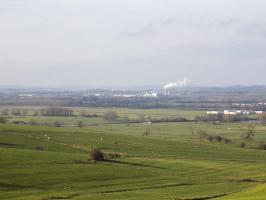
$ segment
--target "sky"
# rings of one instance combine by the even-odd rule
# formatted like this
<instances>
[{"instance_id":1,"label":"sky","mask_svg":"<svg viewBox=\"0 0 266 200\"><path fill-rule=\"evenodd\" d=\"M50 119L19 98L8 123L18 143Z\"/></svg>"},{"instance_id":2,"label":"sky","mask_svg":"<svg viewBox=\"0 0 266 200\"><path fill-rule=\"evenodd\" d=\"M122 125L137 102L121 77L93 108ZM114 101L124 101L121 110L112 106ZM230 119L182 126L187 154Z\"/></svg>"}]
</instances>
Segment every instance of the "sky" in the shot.
<instances>
[{"instance_id":1,"label":"sky","mask_svg":"<svg viewBox=\"0 0 266 200\"><path fill-rule=\"evenodd\" d=\"M97 87L156 85L162 85L186 78L191 85L204 86L255 85L266 85L266 0L260 0L44 0L0 0L0 85L58 87L76 86Z\"/></svg>"}]
</instances>

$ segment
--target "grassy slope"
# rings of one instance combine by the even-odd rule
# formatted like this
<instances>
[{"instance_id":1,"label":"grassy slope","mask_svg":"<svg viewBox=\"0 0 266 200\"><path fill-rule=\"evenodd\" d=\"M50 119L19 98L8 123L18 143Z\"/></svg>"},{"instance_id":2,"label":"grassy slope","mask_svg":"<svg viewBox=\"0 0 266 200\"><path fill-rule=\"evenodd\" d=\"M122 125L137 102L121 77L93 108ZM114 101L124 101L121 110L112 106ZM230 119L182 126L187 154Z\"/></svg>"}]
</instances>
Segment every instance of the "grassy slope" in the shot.
<instances>
[{"instance_id":1,"label":"grassy slope","mask_svg":"<svg viewBox=\"0 0 266 200\"><path fill-rule=\"evenodd\" d=\"M242 197L249 196L256 200L264 199L266 193L263 189L266 178L266 156L265 152L253 149L256 142L250 142L247 149L241 149L235 144L239 142L239 124L227 124L217 126L202 124L173 123L175 124L160 124L152 125L152 135L142 136L147 124L129 125L112 125L94 126L82 129L74 128L55 128L6 125L0 125L0 199L110 199L190 199L202 197L208 197L234 193L220 199L243 199ZM127 153L129 157L118 159L114 162L100 163L93 164L88 161L88 150L93 147L99 147L107 152L114 152ZM210 134L221 134L233 140L233 144L212 143L199 140L197 135L191 135L191 125L195 130L202 129L207 129ZM258 131L254 140L265 139L265 127L258 127ZM35 151L36 146L43 146L46 151Z\"/></svg>"}]
</instances>

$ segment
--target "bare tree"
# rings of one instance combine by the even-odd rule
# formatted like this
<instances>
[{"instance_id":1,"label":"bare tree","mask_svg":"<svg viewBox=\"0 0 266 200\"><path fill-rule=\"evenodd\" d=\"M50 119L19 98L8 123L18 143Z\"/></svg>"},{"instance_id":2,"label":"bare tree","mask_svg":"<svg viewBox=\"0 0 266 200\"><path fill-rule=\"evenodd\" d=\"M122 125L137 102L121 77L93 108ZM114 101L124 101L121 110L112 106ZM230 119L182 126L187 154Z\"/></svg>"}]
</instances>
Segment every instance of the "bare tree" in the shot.
<instances>
[{"instance_id":1,"label":"bare tree","mask_svg":"<svg viewBox=\"0 0 266 200\"><path fill-rule=\"evenodd\" d=\"M11 114L15 116L21 116L21 110L17 108L17 109L12 110Z\"/></svg>"},{"instance_id":2,"label":"bare tree","mask_svg":"<svg viewBox=\"0 0 266 200\"><path fill-rule=\"evenodd\" d=\"M108 111L103 114L103 118L108 121L113 121L117 120L118 116L116 112L114 111Z\"/></svg>"},{"instance_id":3,"label":"bare tree","mask_svg":"<svg viewBox=\"0 0 266 200\"><path fill-rule=\"evenodd\" d=\"M84 122L80 120L79 122L78 120L78 124L77 124L79 128L83 128L85 126Z\"/></svg>"},{"instance_id":4,"label":"bare tree","mask_svg":"<svg viewBox=\"0 0 266 200\"><path fill-rule=\"evenodd\" d=\"M241 138L248 140L251 140L255 133L255 125L251 123L249 123L246 128L243 128L242 131Z\"/></svg>"},{"instance_id":5,"label":"bare tree","mask_svg":"<svg viewBox=\"0 0 266 200\"><path fill-rule=\"evenodd\" d=\"M145 122L145 118L144 114L139 114L139 116L138 117L140 122Z\"/></svg>"},{"instance_id":6,"label":"bare tree","mask_svg":"<svg viewBox=\"0 0 266 200\"><path fill-rule=\"evenodd\" d=\"M80 116L82 117L86 117L88 115L87 111L83 110L80 112Z\"/></svg>"},{"instance_id":7,"label":"bare tree","mask_svg":"<svg viewBox=\"0 0 266 200\"><path fill-rule=\"evenodd\" d=\"M28 115L28 110L27 109L23 109L22 112L22 113L24 116Z\"/></svg>"},{"instance_id":8,"label":"bare tree","mask_svg":"<svg viewBox=\"0 0 266 200\"><path fill-rule=\"evenodd\" d=\"M123 117L123 121L128 122L129 120L129 119L128 115L124 115Z\"/></svg>"},{"instance_id":9,"label":"bare tree","mask_svg":"<svg viewBox=\"0 0 266 200\"><path fill-rule=\"evenodd\" d=\"M2 111L2 115L9 115L9 110L7 109L3 109Z\"/></svg>"},{"instance_id":10,"label":"bare tree","mask_svg":"<svg viewBox=\"0 0 266 200\"><path fill-rule=\"evenodd\" d=\"M5 117L1 116L0 117L0 123L4 124L8 121L7 120Z\"/></svg>"},{"instance_id":11,"label":"bare tree","mask_svg":"<svg viewBox=\"0 0 266 200\"><path fill-rule=\"evenodd\" d=\"M266 125L266 113L262 113L261 115L260 113L259 119L261 124Z\"/></svg>"},{"instance_id":12,"label":"bare tree","mask_svg":"<svg viewBox=\"0 0 266 200\"><path fill-rule=\"evenodd\" d=\"M58 121L55 121L54 124L55 127L61 127L62 124Z\"/></svg>"},{"instance_id":13,"label":"bare tree","mask_svg":"<svg viewBox=\"0 0 266 200\"><path fill-rule=\"evenodd\" d=\"M34 111L33 116L38 116L39 115L39 111Z\"/></svg>"}]
</instances>

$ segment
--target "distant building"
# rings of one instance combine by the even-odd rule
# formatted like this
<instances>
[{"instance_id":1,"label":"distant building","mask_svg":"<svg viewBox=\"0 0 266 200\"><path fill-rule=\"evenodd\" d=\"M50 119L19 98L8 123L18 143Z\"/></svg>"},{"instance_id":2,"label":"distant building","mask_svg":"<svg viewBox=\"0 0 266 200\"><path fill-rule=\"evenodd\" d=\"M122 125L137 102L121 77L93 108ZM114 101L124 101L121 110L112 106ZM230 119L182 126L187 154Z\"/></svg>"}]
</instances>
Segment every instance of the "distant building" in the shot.
<instances>
[{"instance_id":1,"label":"distant building","mask_svg":"<svg viewBox=\"0 0 266 200\"><path fill-rule=\"evenodd\" d=\"M19 97L33 97L33 95L31 94L18 94Z\"/></svg>"},{"instance_id":2,"label":"distant building","mask_svg":"<svg viewBox=\"0 0 266 200\"><path fill-rule=\"evenodd\" d=\"M224 110L224 115L237 115L237 112L232 110Z\"/></svg>"},{"instance_id":3,"label":"distant building","mask_svg":"<svg viewBox=\"0 0 266 200\"><path fill-rule=\"evenodd\" d=\"M218 111L207 111L206 114L209 115L215 115L222 114L222 112Z\"/></svg>"},{"instance_id":4,"label":"distant building","mask_svg":"<svg viewBox=\"0 0 266 200\"><path fill-rule=\"evenodd\" d=\"M144 93L143 96L146 97L157 97L158 95L158 93L156 92L146 92L148 93Z\"/></svg>"}]
</instances>

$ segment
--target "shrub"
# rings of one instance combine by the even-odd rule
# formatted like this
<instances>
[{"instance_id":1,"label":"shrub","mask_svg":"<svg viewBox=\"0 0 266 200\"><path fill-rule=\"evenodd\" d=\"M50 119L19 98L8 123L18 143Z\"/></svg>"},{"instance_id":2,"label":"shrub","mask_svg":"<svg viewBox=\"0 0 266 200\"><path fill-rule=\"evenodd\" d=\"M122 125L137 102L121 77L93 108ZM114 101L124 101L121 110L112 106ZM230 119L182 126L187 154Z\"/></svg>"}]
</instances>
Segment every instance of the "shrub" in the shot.
<instances>
[{"instance_id":1,"label":"shrub","mask_svg":"<svg viewBox=\"0 0 266 200\"><path fill-rule=\"evenodd\" d=\"M83 128L85 125L83 121L78 121L78 122L77 126L80 128Z\"/></svg>"},{"instance_id":2,"label":"shrub","mask_svg":"<svg viewBox=\"0 0 266 200\"><path fill-rule=\"evenodd\" d=\"M264 113L260 115L259 118L260 122L262 125L266 125L266 113Z\"/></svg>"},{"instance_id":3,"label":"shrub","mask_svg":"<svg viewBox=\"0 0 266 200\"><path fill-rule=\"evenodd\" d=\"M113 111L109 111L105 113L104 112L103 118L108 121L115 121L118 117L117 113Z\"/></svg>"},{"instance_id":4,"label":"shrub","mask_svg":"<svg viewBox=\"0 0 266 200\"><path fill-rule=\"evenodd\" d=\"M11 111L11 114L15 116L21 116L21 110L19 109L15 109Z\"/></svg>"},{"instance_id":5,"label":"shrub","mask_svg":"<svg viewBox=\"0 0 266 200\"><path fill-rule=\"evenodd\" d=\"M55 127L61 127L61 123L59 121L55 121L54 124Z\"/></svg>"},{"instance_id":6,"label":"shrub","mask_svg":"<svg viewBox=\"0 0 266 200\"><path fill-rule=\"evenodd\" d=\"M240 142L240 147L243 148L247 147L246 146L246 143L242 142L241 144Z\"/></svg>"},{"instance_id":7,"label":"shrub","mask_svg":"<svg viewBox=\"0 0 266 200\"><path fill-rule=\"evenodd\" d=\"M38 116L39 115L39 111L34 111L33 116Z\"/></svg>"},{"instance_id":8,"label":"shrub","mask_svg":"<svg viewBox=\"0 0 266 200\"><path fill-rule=\"evenodd\" d=\"M264 150L266 150L266 143L260 143L259 145L259 149Z\"/></svg>"},{"instance_id":9,"label":"shrub","mask_svg":"<svg viewBox=\"0 0 266 200\"><path fill-rule=\"evenodd\" d=\"M146 129L144 131L143 135L146 136L150 135L151 134L151 130L150 127L146 127Z\"/></svg>"},{"instance_id":10,"label":"shrub","mask_svg":"<svg viewBox=\"0 0 266 200\"><path fill-rule=\"evenodd\" d=\"M9 110L7 109L3 109L2 111L2 115L9 115Z\"/></svg>"},{"instance_id":11,"label":"shrub","mask_svg":"<svg viewBox=\"0 0 266 200\"><path fill-rule=\"evenodd\" d=\"M127 157L127 154L113 153L107 153L106 157L113 159L114 158L120 158Z\"/></svg>"},{"instance_id":12,"label":"shrub","mask_svg":"<svg viewBox=\"0 0 266 200\"><path fill-rule=\"evenodd\" d=\"M41 109L40 114L43 116L73 116L73 110L65 108L49 107L51 108Z\"/></svg>"},{"instance_id":13,"label":"shrub","mask_svg":"<svg viewBox=\"0 0 266 200\"><path fill-rule=\"evenodd\" d=\"M80 116L83 117L87 117L88 115L86 111L84 110L83 109L80 113Z\"/></svg>"},{"instance_id":14,"label":"shrub","mask_svg":"<svg viewBox=\"0 0 266 200\"><path fill-rule=\"evenodd\" d=\"M221 142L223 138L222 137L217 135L217 136L214 137L214 140L218 142Z\"/></svg>"},{"instance_id":15,"label":"shrub","mask_svg":"<svg viewBox=\"0 0 266 200\"><path fill-rule=\"evenodd\" d=\"M127 122L130 121L128 115L124 115L123 117L123 121Z\"/></svg>"},{"instance_id":16,"label":"shrub","mask_svg":"<svg viewBox=\"0 0 266 200\"><path fill-rule=\"evenodd\" d=\"M90 153L90 157L91 155L92 160L97 161L104 161L104 155L102 151L98 149L92 149Z\"/></svg>"},{"instance_id":17,"label":"shrub","mask_svg":"<svg viewBox=\"0 0 266 200\"><path fill-rule=\"evenodd\" d=\"M247 140L252 140L252 139L255 134L255 125L250 123L249 123L246 128L242 129L242 131L241 138Z\"/></svg>"},{"instance_id":18,"label":"shrub","mask_svg":"<svg viewBox=\"0 0 266 200\"><path fill-rule=\"evenodd\" d=\"M7 120L5 117L0 116L0 123L4 124L8 121Z\"/></svg>"},{"instance_id":19,"label":"shrub","mask_svg":"<svg viewBox=\"0 0 266 200\"><path fill-rule=\"evenodd\" d=\"M224 142L227 143L227 144L232 142L230 139L226 138L224 138Z\"/></svg>"},{"instance_id":20,"label":"shrub","mask_svg":"<svg viewBox=\"0 0 266 200\"><path fill-rule=\"evenodd\" d=\"M41 146L36 146L36 150L40 151L44 151L44 148Z\"/></svg>"},{"instance_id":21,"label":"shrub","mask_svg":"<svg viewBox=\"0 0 266 200\"><path fill-rule=\"evenodd\" d=\"M208 139L211 143L213 140L213 136L208 136Z\"/></svg>"},{"instance_id":22,"label":"shrub","mask_svg":"<svg viewBox=\"0 0 266 200\"><path fill-rule=\"evenodd\" d=\"M37 122L34 120L30 120L29 123L31 125L37 125Z\"/></svg>"},{"instance_id":23,"label":"shrub","mask_svg":"<svg viewBox=\"0 0 266 200\"><path fill-rule=\"evenodd\" d=\"M145 122L145 118L144 114L139 114L138 119L139 122Z\"/></svg>"},{"instance_id":24,"label":"shrub","mask_svg":"<svg viewBox=\"0 0 266 200\"><path fill-rule=\"evenodd\" d=\"M202 130L198 130L197 133L200 137L200 139L205 139L209 137L208 133L206 132L208 131Z\"/></svg>"}]
</instances>

